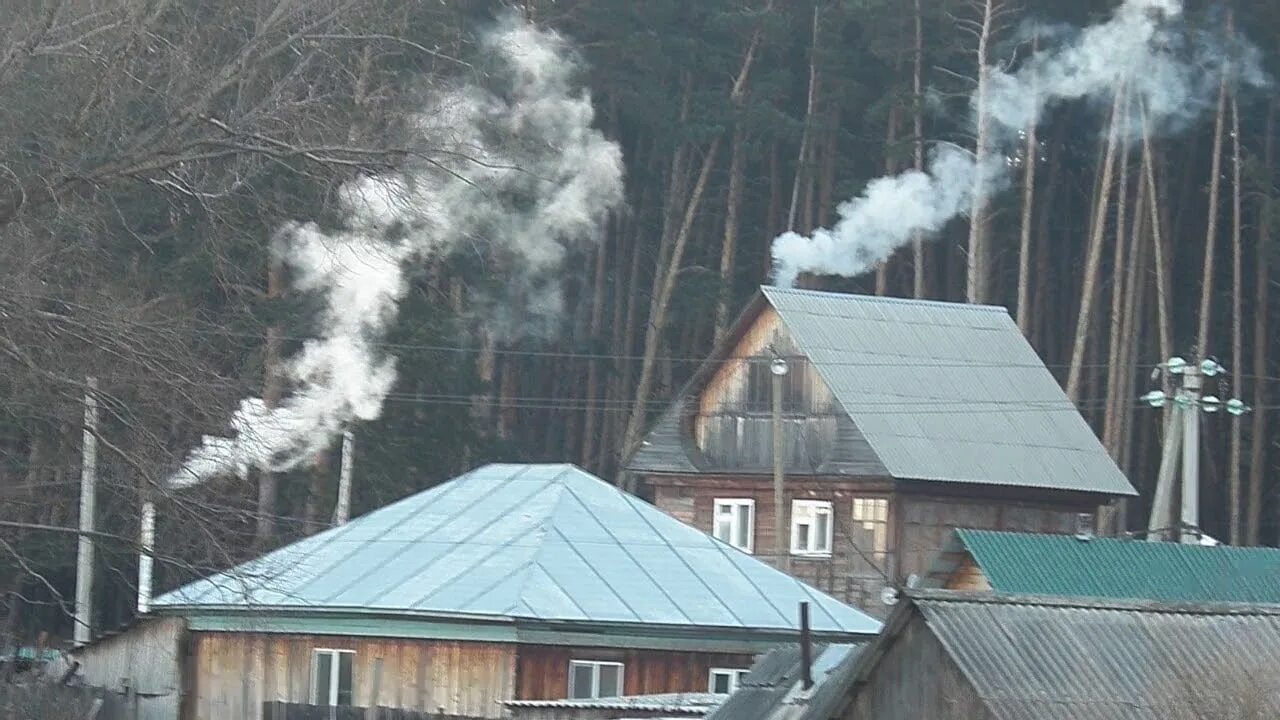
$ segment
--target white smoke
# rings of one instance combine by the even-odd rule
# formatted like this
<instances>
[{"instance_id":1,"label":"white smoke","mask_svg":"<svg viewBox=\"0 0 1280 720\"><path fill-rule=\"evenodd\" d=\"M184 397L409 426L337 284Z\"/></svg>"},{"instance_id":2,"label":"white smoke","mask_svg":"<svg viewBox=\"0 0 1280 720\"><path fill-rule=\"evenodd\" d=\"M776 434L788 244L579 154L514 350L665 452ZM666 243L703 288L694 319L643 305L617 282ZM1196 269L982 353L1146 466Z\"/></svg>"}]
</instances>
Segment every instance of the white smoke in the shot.
<instances>
[{"instance_id":1,"label":"white smoke","mask_svg":"<svg viewBox=\"0 0 1280 720\"><path fill-rule=\"evenodd\" d=\"M1256 49L1242 44L1227 49L1222 39L1203 35L1189 40L1181 23L1181 0L1127 0L1106 22L1086 28L1058 45L1038 51L1014 72L988 67L989 86L984 109L992 137L992 154L985 168L977 168L973 155L949 146L934 150L926 171L912 171L871 181L862 195L838 206L839 219L833 228L816 230L810 238L789 231L773 241L775 283L790 287L801 272L855 276L870 270L918 234L937 233L948 221L971 209L976 192L986 197L1008 185L1009 168L1004 158L1016 152L1019 131L1040 120L1045 110L1062 101L1108 97L1121 81L1155 128L1173 129L1200 116L1213 98L1223 71L1242 84L1261 85L1264 81ZM1136 134L1142 126L1134 117L1122 118L1121 133Z\"/></svg>"},{"instance_id":2,"label":"white smoke","mask_svg":"<svg viewBox=\"0 0 1280 720\"><path fill-rule=\"evenodd\" d=\"M290 392L273 408L259 398L246 398L231 420L232 437L206 437L169 482L177 488L220 474L245 474L251 467L280 472L308 461L352 421L377 418L395 379L394 363L376 348L394 320L406 287L405 270L412 263L454 249L462 243L484 244L511 255L527 278L555 271L573 244L594 238L606 213L623 200L621 149L592 127L595 113L588 93L574 89L573 76L578 68L564 39L510 15L481 40L482 51L494 58L510 84L502 96L473 85L459 85L435 96L413 126L431 160L414 163L394 174L360 179L342 190L345 227L329 232L312 223L292 223L279 230L273 248L292 271L293 285L299 291L318 293L326 300L321 335L304 343L284 368ZM541 283L535 313L558 315L562 304L557 288Z\"/></svg>"}]
</instances>

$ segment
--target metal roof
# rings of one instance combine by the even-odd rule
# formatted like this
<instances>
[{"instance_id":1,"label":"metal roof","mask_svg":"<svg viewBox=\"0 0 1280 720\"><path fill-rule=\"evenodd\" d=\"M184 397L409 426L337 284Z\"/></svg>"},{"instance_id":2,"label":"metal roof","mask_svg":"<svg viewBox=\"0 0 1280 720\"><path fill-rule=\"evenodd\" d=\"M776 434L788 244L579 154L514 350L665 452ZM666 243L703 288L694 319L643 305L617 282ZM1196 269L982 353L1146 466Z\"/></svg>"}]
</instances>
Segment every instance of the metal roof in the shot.
<instances>
[{"instance_id":1,"label":"metal roof","mask_svg":"<svg viewBox=\"0 0 1280 720\"><path fill-rule=\"evenodd\" d=\"M1050 600L1024 597L975 597L952 593L917 593L911 602L997 720L1155 720L1205 716L1186 712L1202 701L1213 708L1213 717L1275 717L1279 709L1275 668L1280 667L1280 607L1247 605L1188 605ZM1237 714L1252 702L1259 702L1254 715Z\"/></svg>"},{"instance_id":2,"label":"metal roof","mask_svg":"<svg viewBox=\"0 0 1280 720\"><path fill-rule=\"evenodd\" d=\"M773 306L799 351L807 357L856 427L855 435L869 446L872 457L861 462L885 468L886 474L901 479L1032 487L1120 495L1137 494L1003 307L986 306L765 287L761 287L763 300ZM679 473L692 462L679 434L678 414L667 413L649 437L649 445L629 463L630 470ZM750 322L761 305L756 301L739 322ZM710 362L728 351L720 347Z\"/></svg>"},{"instance_id":3,"label":"metal roof","mask_svg":"<svg viewBox=\"0 0 1280 720\"><path fill-rule=\"evenodd\" d=\"M814 645L811 669L814 686L807 690L802 689L801 653L798 645L783 646L770 651L759 657L734 693L709 716L707 720L798 720L803 718L824 719L838 706L841 696L838 687L830 681L847 673L862 650L871 643L866 642L857 644Z\"/></svg>"},{"instance_id":4,"label":"metal roof","mask_svg":"<svg viewBox=\"0 0 1280 720\"><path fill-rule=\"evenodd\" d=\"M655 694L584 699L520 700L505 700L502 704L508 707L523 708L550 708L616 710L703 716L726 700L729 695L712 693L663 693Z\"/></svg>"},{"instance_id":5,"label":"metal roof","mask_svg":"<svg viewBox=\"0 0 1280 720\"><path fill-rule=\"evenodd\" d=\"M689 526L573 465L488 465L356 519L160 597L153 603L156 609L252 610L257 615L285 612L357 612L484 621L557 621L670 628L769 631L796 630L798 602L809 601L814 631L840 635L873 634L881 627L876 620Z\"/></svg>"},{"instance_id":6,"label":"metal roof","mask_svg":"<svg viewBox=\"0 0 1280 720\"><path fill-rule=\"evenodd\" d=\"M1073 536L969 530L957 530L947 551L967 553L987 578L992 590L1006 593L1069 596L1147 599L1175 602L1249 602L1280 603L1280 549L1259 547L1206 546L1116 538L1091 537L1083 540ZM935 563L935 569L944 572L948 554L946 550Z\"/></svg>"}]
</instances>

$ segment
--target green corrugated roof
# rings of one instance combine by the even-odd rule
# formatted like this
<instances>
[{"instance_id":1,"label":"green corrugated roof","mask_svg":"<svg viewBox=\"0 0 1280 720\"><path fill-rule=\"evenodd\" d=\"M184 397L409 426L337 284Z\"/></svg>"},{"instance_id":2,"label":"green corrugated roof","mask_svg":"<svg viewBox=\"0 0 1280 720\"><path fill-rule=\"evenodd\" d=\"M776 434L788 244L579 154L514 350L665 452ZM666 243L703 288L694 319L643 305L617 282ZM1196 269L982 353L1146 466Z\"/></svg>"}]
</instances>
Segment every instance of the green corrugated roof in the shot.
<instances>
[{"instance_id":1,"label":"green corrugated roof","mask_svg":"<svg viewBox=\"0 0 1280 720\"><path fill-rule=\"evenodd\" d=\"M1001 593L1157 600L1172 602L1231 602L1280 603L1280 549L1255 547L1207 546L1113 538L1080 539L1074 536L966 530L956 530L956 538L985 574L993 591Z\"/></svg>"}]
</instances>

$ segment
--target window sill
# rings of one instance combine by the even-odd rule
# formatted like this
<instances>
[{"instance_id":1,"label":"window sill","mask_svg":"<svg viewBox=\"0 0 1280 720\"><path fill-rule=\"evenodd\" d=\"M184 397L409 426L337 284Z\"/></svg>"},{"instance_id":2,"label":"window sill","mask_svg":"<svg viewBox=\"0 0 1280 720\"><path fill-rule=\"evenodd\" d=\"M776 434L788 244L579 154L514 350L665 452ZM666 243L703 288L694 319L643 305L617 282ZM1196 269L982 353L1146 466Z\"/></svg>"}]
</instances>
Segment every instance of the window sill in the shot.
<instances>
[{"instance_id":1,"label":"window sill","mask_svg":"<svg viewBox=\"0 0 1280 720\"><path fill-rule=\"evenodd\" d=\"M791 553L792 557L803 559L829 559L833 556L831 552L805 552L793 550Z\"/></svg>"}]
</instances>

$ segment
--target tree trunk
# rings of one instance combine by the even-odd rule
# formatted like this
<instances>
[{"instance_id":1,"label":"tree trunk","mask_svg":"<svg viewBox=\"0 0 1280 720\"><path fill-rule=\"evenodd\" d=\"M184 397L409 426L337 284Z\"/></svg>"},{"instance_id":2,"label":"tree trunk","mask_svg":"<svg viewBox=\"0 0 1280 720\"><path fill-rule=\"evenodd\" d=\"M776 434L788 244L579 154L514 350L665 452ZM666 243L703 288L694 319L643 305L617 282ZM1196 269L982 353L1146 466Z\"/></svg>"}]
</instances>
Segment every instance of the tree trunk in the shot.
<instances>
[{"instance_id":1,"label":"tree trunk","mask_svg":"<svg viewBox=\"0 0 1280 720\"><path fill-rule=\"evenodd\" d=\"M587 359L588 367L583 423L581 461L582 467L592 469L599 430L598 406L602 360L598 357L592 357ZM600 336L603 326L606 293L605 284L608 253L608 238L603 238L597 250L590 321L590 326L588 332L589 346L593 355L599 354L600 344ZM615 214L612 225L614 230L613 235L620 241L619 233L620 222Z\"/></svg>"},{"instance_id":2,"label":"tree trunk","mask_svg":"<svg viewBox=\"0 0 1280 720\"><path fill-rule=\"evenodd\" d=\"M817 218L817 225L821 227L830 227L832 222L832 213L837 159L839 155L839 115L837 109L833 109L828 122L826 151L822 159L822 172L818 195Z\"/></svg>"},{"instance_id":3,"label":"tree trunk","mask_svg":"<svg viewBox=\"0 0 1280 720\"><path fill-rule=\"evenodd\" d=\"M1274 200L1273 184L1275 161L1274 139L1277 101L1273 98L1269 105L1264 132L1264 187L1260 197L1257 243L1255 253L1254 352L1253 362L1254 390L1251 438L1252 445L1250 467L1248 512L1248 545L1259 545L1261 538L1262 485L1268 455L1267 450L1270 440L1267 436L1267 391L1270 384L1267 359L1270 340L1268 324L1269 308L1269 266L1271 239L1271 205Z\"/></svg>"},{"instance_id":4,"label":"tree trunk","mask_svg":"<svg viewBox=\"0 0 1280 720\"><path fill-rule=\"evenodd\" d=\"M1126 252L1128 248L1129 239L1125 231L1127 218L1129 137L1126 129L1120 152L1120 170L1117 191L1117 206L1112 275L1112 292L1110 312L1110 332L1108 345L1107 384L1104 417L1104 443L1116 462L1120 462L1119 449L1120 429L1119 406L1124 400L1120 394L1122 366L1120 356L1124 315ZM1127 104L1122 114L1128 118Z\"/></svg>"},{"instance_id":5,"label":"tree trunk","mask_svg":"<svg viewBox=\"0 0 1280 720\"><path fill-rule=\"evenodd\" d=\"M1155 169L1157 159L1153 151L1150 128L1144 107L1142 111L1143 135L1143 169L1149 203L1154 268L1156 277L1158 327L1161 363L1172 357L1172 299L1170 258L1165 246L1161 207L1161 196L1157 189Z\"/></svg>"},{"instance_id":6,"label":"tree trunk","mask_svg":"<svg viewBox=\"0 0 1280 720\"><path fill-rule=\"evenodd\" d=\"M1232 250L1233 254L1232 277L1232 356L1232 396L1239 399L1244 395L1241 383L1242 371L1244 367L1242 327L1242 285L1243 281L1242 256L1242 209L1240 131L1238 100L1233 92L1231 99L1232 177ZM1230 428L1228 472L1228 497L1229 541L1231 545L1240 545L1243 538L1241 519L1241 466L1242 422L1241 418L1231 417Z\"/></svg>"},{"instance_id":7,"label":"tree trunk","mask_svg":"<svg viewBox=\"0 0 1280 720\"><path fill-rule=\"evenodd\" d=\"M745 138L740 123L733 132L725 214L724 231L720 260L720 289L715 320L715 342L719 343L726 330L733 298L735 257L737 240L739 229L739 217L745 161Z\"/></svg>"},{"instance_id":8,"label":"tree trunk","mask_svg":"<svg viewBox=\"0 0 1280 720\"><path fill-rule=\"evenodd\" d=\"M1196 352L1197 356L1193 360L1198 362L1200 358L1210 354L1209 343L1215 257L1215 248L1218 230L1218 222L1224 125L1226 114L1227 78L1225 72L1220 83L1212 146L1208 217L1200 302Z\"/></svg>"},{"instance_id":9,"label":"tree trunk","mask_svg":"<svg viewBox=\"0 0 1280 720\"><path fill-rule=\"evenodd\" d=\"M984 0L982 4L982 19L977 51L977 87L975 97L975 112L977 125L974 158L976 168L969 227L966 295L968 303L979 304L988 302L990 261L987 239L987 214L985 165L991 152L990 143L990 121L987 111L987 96L989 87L988 48L990 43L997 0Z\"/></svg>"},{"instance_id":10,"label":"tree trunk","mask_svg":"<svg viewBox=\"0 0 1280 720\"><path fill-rule=\"evenodd\" d=\"M1069 367L1066 393L1071 402L1079 402L1081 375L1092 321L1094 297L1097 293L1096 285L1106 224L1106 218L1119 133L1120 112L1123 105L1124 88L1120 85L1115 92L1109 125L1097 203L1089 239L1074 339Z\"/></svg>"},{"instance_id":11,"label":"tree trunk","mask_svg":"<svg viewBox=\"0 0 1280 720\"><path fill-rule=\"evenodd\" d=\"M918 172L925 169L924 123L924 102L922 82L923 70L923 22L921 0L914 0L913 106L913 134L915 168ZM926 251L922 233L916 232L912 236L913 258L913 297L920 299L927 297L928 293L926 278Z\"/></svg>"},{"instance_id":12,"label":"tree trunk","mask_svg":"<svg viewBox=\"0 0 1280 720\"><path fill-rule=\"evenodd\" d=\"M1019 253L1019 268L1017 286L1017 324L1025 337L1030 337L1031 331L1030 275L1032 227L1036 176L1039 154L1037 138L1037 124L1033 120L1026 129L1022 207ZM1034 36L1032 43L1032 53L1038 51L1038 36Z\"/></svg>"},{"instance_id":13,"label":"tree trunk","mask_svg":"<svg viewBox=\"0 0 1280 720\"><path fill-rule=\"evenodd\" d=\"M808 90L805 121L792 190L790 207L788 212L787 231L795 231L801 188L810 170L810 147L812 143L812 128L817 98L817 83L818 79L817 62L819 35L820 5L815 4L812 23Z\"/></svg>"},{"instance_id":14,"label":"tree trunk","mask_svg":"<svg viewBox=\"0 0 1280 720\"><path fill-rule=\"evenodd\" d=\"M260 549L268 548L275 533L275 522L278 476L269 470L261 470L258 477L258 494L256 512L255 546ZM281 367L282 329L277 323L267 327L264 354L264 378L263 401L267 408L274 408L279 402L282 391L282 371ZM267 279L267 297L269 301L278 300L283 292L283 269L281 261L273 255L268 264Z\"/></svg>"}]
</instances>

